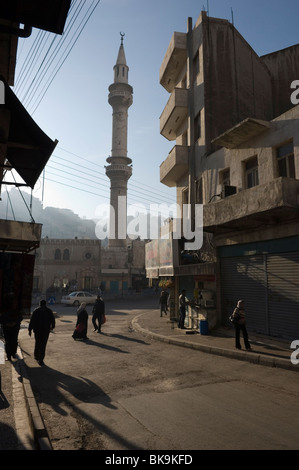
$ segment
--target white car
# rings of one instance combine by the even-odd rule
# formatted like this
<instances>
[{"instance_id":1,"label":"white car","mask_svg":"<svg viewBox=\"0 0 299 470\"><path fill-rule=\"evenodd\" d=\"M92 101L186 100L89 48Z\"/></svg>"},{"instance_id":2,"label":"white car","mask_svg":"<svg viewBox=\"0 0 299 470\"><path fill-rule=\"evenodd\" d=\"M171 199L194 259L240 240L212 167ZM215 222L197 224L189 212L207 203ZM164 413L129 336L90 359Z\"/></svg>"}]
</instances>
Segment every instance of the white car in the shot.
<instances>
[{"instance_id":1,"label":"white car","mask_svg":"<svg viewBox=\"0 0 299 470\"><path fill-rule=\"evenodd\" d=\"M97 295L93 295L87 292L80 291L78 292L73 292L67 295L62 297L61 302L63 304L77 306L84 302L87 304L94 304L97 298Z\"/></svg>"}]
</instances>

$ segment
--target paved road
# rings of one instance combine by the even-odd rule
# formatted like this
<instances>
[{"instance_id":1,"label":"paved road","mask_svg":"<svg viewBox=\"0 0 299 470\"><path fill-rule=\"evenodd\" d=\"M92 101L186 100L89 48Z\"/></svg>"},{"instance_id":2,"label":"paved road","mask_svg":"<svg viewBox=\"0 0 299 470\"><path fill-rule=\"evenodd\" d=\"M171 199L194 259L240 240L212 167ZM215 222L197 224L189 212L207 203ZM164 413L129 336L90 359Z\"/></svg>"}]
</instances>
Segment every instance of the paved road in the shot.
<instances>
[{"instance_id":1,"label":"paved road","mask_svg":"<svg viewBox=\"0 0 299 470\"><path fill-rule=\"evenodd\" d=\"M297 433L299 421L298 404L298 373L264 367L162 343L145 337L131 328L131 320L142 311L150 315L157 314L157 301L107 302L108 322L103 328L104 334L93 333L89 318L89 342L74 342L71 337L75 324L75 309L67 307L54 308L59 314L55 333L50 335L44 367L38 366L33 357L34 340L27 335L26 330L21 332L20 341L32 386L54 450L90 449L109 450L133 450L250 449L299 449Z\"/></svg>"}]
</instances>

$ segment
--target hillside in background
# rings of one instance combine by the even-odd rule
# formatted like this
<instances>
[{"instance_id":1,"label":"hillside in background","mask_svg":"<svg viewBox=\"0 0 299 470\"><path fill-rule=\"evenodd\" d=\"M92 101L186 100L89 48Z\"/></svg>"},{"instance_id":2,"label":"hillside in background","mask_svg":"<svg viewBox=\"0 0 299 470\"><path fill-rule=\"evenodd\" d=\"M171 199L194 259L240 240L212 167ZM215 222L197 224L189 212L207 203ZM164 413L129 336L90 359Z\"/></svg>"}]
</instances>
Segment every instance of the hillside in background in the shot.
<instances>
[{"instance_id":1,"label":"hillside in background","mask_svg":"<svg viewBox=\"0 0 299 470\"><path fill-rule=\"evenodd\" d=\"M14 220L28 222L32 222L31 213L35 223L42 224L42 238L48 237L51 238L71 239L76 237L81 238L97 239L95 232L96 222L93 220L83 219L69 209L63 209L52 207L48 207L44 208L41 202L38 198L32 197L26 192L20 192L17 188L12 188L8 193L3 191L0 203L0 219ZM145 224L145 232L139 227L139 223L134 223L134 217L128 215L128 232L140 234L142 238L150 239L150 230L151 224L158 227L158 232L163 222L160 217L151 216L148 213L143 220ZM107 246L108 240L102 240L102 247ZM30 204L33 205L30 212Z\"/></svg>"},{"instance_id":2,"label":"hillside in background","mask_svg":"<svg viewBox=\"0 0 299 470\"><path fill-rule=\"evenodd\" d=\"M35 223L42 224L42 237L71 239L76 237L81 238L85 237L87 238L96 239L95 230L95 222L92 220L83 219L69 209L61 209L53 207L48 207L44 208L41 202L38 198L32 197L32 207L31 212ZM30 194L22 191L22 196L17 188L13 188L9 193L3 192L1 196L0 207L0 218L3 219L23 221L28 222L32 221L29 210L31 198Z\"/></svg>"}]
</instances>

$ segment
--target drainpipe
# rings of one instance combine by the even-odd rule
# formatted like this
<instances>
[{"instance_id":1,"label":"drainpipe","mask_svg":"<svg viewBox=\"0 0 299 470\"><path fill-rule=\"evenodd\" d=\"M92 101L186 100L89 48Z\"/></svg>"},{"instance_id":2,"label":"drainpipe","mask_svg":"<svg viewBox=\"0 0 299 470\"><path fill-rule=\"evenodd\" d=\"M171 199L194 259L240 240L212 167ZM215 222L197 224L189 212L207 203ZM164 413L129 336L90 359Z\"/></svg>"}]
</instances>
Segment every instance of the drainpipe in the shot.
<instances>
[{"instance_id":1,"label":"drainpipe","mask_svg":"<svg viewBox=\"0 0 299 470\"><path fill-rule=\"evenodd\" d=\"M191 230L194 231L195 229L195 187L194 189L195 181L195 161L194 138L194 81L193 58L193 46L192 23L192 18L188 17L187 42L188 64L189 83L188 100L188 112L190 135L190 142L188 156L189 162L188 201L189 207L188 216L191 223Z\"/></svg>"}]
</instances>

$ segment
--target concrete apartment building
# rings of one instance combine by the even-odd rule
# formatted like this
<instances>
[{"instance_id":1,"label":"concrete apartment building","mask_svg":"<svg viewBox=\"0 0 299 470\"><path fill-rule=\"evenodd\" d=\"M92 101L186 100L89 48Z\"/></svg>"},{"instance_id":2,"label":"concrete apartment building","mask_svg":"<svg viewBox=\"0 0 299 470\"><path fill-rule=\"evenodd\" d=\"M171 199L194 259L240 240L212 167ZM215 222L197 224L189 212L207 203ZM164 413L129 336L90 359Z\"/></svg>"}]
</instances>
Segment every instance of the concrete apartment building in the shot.
<instances>
[{"instance_id":1,"label":"concrete apartment building","mask_svg":"<svg viewBox=\"0 0 299 470\"><path fill-rule=\"evenodd\" d=\"M187 33L174 32L160 69L160 83L171 95L160 117L160 133L175 144L160 168L160 179L163 184L177 188L177 201L179 205L190 203L194 213L194 204L203 204L204 245L199 252L185 253L181 244L173 240L172 256L168 263L168 270L158 262L147 266L147 277L159 276L160 280L169 278L174 286L172 294L174 314L178 314L177 297L184 287L191 298L198 289L203 290L206 316L211 327L225 323L239 298L243 298L246 303L248 329L270 335L287 338L299 338L299 107L291 102L291 83L299 77L299 44L260 58L231 23L225 20L208 17L203 11L194 26L189 18Z\"/></svg>"}]
</instances>

